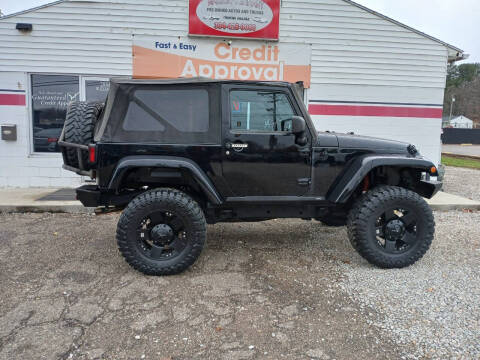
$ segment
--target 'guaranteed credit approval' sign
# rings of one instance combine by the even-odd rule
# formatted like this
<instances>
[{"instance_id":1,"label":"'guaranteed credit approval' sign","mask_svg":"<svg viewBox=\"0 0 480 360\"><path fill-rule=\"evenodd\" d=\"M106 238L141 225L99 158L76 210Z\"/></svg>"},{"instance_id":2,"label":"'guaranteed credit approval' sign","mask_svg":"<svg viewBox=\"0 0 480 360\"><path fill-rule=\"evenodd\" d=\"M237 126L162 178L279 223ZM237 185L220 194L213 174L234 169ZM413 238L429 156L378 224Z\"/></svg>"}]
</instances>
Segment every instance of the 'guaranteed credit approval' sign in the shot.
<instances>
[{"instance_id":1,"label":"'guaranteed credit approval' sign","mask_svg":"<svg viewBox=\"0 0 480 360\"><path fill-rule=\"evenodd\" d=\"M236 40L230 44L224 41L212 39L141 36L135 35L133 45L133 78L168 78L191 77L205 77L217 79L243 80L304 82L304 86L308 88L310 84L310 68L311 46L304 44L288 44L253 42L252 41Z\"/></svg>"}]
</instances>

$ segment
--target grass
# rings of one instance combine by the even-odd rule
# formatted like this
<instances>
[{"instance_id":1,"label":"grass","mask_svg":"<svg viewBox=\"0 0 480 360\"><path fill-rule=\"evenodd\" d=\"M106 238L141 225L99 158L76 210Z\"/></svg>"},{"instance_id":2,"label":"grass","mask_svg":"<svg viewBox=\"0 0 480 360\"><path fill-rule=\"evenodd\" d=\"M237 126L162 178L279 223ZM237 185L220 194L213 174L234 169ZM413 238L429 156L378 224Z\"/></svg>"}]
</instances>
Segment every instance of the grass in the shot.
<instances>
[{"instance_id":1,"label":"grass","mask_svg":"<svg viewBox=\"0 0 480 360\"><path fill-rule=\"evenodd\" d=\"M442 158L442 164L446 166L462 167L467 168L480 169L480 160L471 159L467 158L460 158L449 156L443 155Z\"/></svg>"}]
</instances>

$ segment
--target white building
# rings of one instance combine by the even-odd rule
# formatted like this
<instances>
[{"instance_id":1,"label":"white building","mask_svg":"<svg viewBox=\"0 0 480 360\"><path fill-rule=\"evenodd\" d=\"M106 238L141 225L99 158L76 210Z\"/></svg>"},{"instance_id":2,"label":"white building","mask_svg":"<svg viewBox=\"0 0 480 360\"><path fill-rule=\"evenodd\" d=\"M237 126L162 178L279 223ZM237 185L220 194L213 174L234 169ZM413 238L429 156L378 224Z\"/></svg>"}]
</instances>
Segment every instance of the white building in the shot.
<instances>
[{"instance_id":1,"label":"white building","mask_svg":"<svg viewBox=\"0 0 480 360\"><path fill-rule=\"evenodd\" d=\"M49 186L76 186L82 181L78 176L61 169L62 161L56 144L63 122L67 102L74 99L103 99L108 89L108 77L132 75L132 44L135 36L188 38L189 5L187 0L93 0L87 1L61 0L50 4L3 17L0 21L0 125L16 125L17 140L0 140L0 186L24 187ZM311 65L311 86L306 92L306 101L318 130L328 130L389 138L411 142L436 163L440 162L440 141L442 109L447 63L464 58L461 50L348 0L281 0L279 44L302 44L308 46ZM260 40L231 39L233 47L239 41L256 46L265 42ZM213 40L195 37L196 42Z\"/></svg>"},{"instance_id":2,"label":"white building","mask_svg":"<svg viewBox=\"0 0 480 360\"><path fill-rule=\"evenodd\" d=\"M455 128L463 128L472 129L473 127L473 121L470 119L462 115L455 118L450 121L450 126L454 127Z\"/></svg>"}]
</instances>

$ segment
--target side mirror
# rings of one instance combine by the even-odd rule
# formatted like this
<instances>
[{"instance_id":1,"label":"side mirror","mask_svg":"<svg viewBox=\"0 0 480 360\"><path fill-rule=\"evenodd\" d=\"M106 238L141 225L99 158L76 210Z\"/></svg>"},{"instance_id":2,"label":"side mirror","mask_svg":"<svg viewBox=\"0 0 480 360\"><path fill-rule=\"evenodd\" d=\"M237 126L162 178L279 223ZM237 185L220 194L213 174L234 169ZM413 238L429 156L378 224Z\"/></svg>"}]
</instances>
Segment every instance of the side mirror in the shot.
<instances>
[{"instance_id":1,"label":"side mirror","mask_svg":"<svg viewBox=\"0 0 480 360\"><path fill-rule=\"evenodd\" d=\"M295 141L297 145L303 146L307 144L308 140L305 135L306 127L306 122L304 118L299 116L294 116L287 120L282 121L282 131L286 131L287 133L295 135Z\"/></svg>"},{"instance_id":2,"label":"side mirror","mask_svg":"<svg viewBox=\"0 0 480 360\"><path fill-rule=\"evenodd\" d=\"M300 135L304 133L306 129L306 123L303 117L297 116L293 116L291 120L292 124L291 125L291 132L296 135Z\"/></svg>"}]
</instances>

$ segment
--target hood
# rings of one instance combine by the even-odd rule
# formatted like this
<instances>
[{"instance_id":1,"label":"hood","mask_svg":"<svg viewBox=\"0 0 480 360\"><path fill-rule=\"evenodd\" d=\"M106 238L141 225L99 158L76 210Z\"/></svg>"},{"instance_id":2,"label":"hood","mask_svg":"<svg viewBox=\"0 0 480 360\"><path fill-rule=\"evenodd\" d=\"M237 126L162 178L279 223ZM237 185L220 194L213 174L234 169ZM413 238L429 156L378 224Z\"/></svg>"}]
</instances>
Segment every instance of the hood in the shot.
<instances>
[{"instance_id":1,"label":"hood","mask_svg":"<svg viewBox=\"0 0 480 360\"><path fill-rule=\"evenodd\" d=\"M350 134L340 134L336 133L335 135L337 136L339 147L347 149L349 148L356 149L367 149L371 150L375 152L379 151L389 153L410 153L414 150L414 146L408 143L391 140L384 139Z\"/></svg>"}]
</instances>

